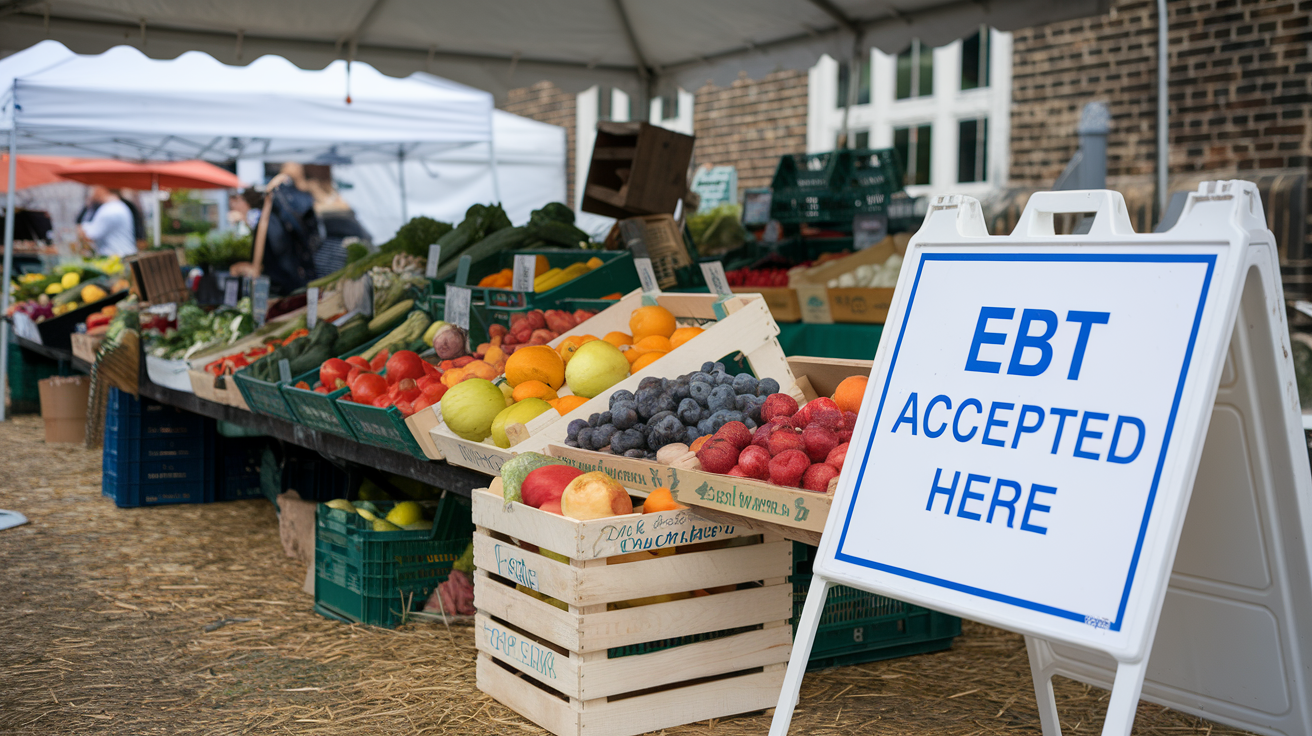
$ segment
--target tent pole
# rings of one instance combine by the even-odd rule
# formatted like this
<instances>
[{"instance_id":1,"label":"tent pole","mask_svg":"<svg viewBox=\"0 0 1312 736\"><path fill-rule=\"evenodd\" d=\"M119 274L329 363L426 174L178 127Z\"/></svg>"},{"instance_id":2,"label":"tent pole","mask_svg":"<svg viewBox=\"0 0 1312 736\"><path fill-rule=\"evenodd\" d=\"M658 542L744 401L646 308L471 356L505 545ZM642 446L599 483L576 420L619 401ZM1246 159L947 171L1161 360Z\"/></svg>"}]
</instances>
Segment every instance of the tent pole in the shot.
<instances>
[{"instance_id":1,"label":"tent pole","mask_svg":"<svg viewBox=\"0 0 1312 736\"><path fill-rule=\"evenodd\" d=\"M409 220L408 215L408 208L406 187L405 166L405 158L404 147L398 148L398 165L402 221L402 225L406 224Z\"/></svg>"},{"instance_id":2,"label":"tent pole","mask_svg":"<svg viewBox=\"0 0 1312 736\"><path fill-rule=\"evenodd\" d=\"M503 205L499 183L498 167L495 143L495 133L489 128L489 140L490 162L494 200L499 204Z\"/></svg>"},{"instance_id":3,"label":"tent pole","mask_svg":"<svg viewBox=\"0 0 1312 736\"><path fill-rule=\"evenodd\" d=\"M9 130L8 183L6 195L6 213L4 229L3 282L0 291L0 315L8 312L11 277L12 273L12 256L15 220L16 158L16 124ZM8 320L0 320L0 391L5 391L7 387L7 370L10 335L10 326ZM4 403L4 394L0 394L0 423L7 419Z\"/></svg>"},{"instance_id":4,"label":"tent pole","mask_svg":"<svg viewBox=\"0 0 1312 736\"><path fill-rule=\"evenodd\" d=\"M152 213L153 247L159 248L161 241L161 208L159 194L158 174L152 174Z\"/></svg>"}]
</instances>

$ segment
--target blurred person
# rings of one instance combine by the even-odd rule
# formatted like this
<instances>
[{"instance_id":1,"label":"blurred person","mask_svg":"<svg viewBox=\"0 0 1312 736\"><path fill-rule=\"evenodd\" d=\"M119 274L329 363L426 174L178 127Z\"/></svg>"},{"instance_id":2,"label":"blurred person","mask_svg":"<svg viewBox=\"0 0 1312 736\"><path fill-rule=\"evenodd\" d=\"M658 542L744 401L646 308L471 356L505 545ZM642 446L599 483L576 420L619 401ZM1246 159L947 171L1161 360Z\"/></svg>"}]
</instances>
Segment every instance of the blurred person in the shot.
<instances>
[{"instance_id":1,"label":"blurred person","mask_svg":"<svg viewBox=\"0 0 1312 736\"><path fill-rule=\"evenodd\" d=\"M333 184L330 166L308 164L303 167L308 188L314 199L314 209L320 225L322 243L314 255L316 277L321 278L344 268L347 262L346 245L350 242L368 242L371 236L358 221L351 207L340 195Z\"/></svg>"},{"instance_id":2,"label":"blurred person","mask_svg":"<svg viewBox=\"0 0 1312 736\"><path fill-rule=\"evenodd\" d=\"M319 225L314 209L314 197L309 193L303 167L296 162L285 163L267 187L254 242L252 262L233 263L228 272L235 276L258 277L263 272L269 276L271 292L286 295L301 289L315 277L314 254L321 244Z\"/></svg>"},{"instance_id":3,"label":"blurred person","mask_svg":"<svg viewBox=\"0 0 1312 736\"><path fill-rule=\"evenodd\" d=\"M132 212L126 203L115 193L106 187L95 184L91 189L90 197L96 208L90 218L78 226L79 235L92 243L95 250L100 256L128 256L137 253L137 247Z\"/></svg>"},{"instance_id":4,"label":"blurred person","mask_svg":"<svg viewBox=\"0 0 1312 736\"><path fill-rule=\"evenodd\" d=\"M125 188L117 190L117 195L133 214L134 236L139 248L149 239L143 214L138 204L139 194L134 190Z\"/></svg>"},{"instance_id":5,"label":"blurred person","mask_svg":"<svg viewBox=\"0 0 1312 736\"><path fill-rule=\"evenodd\" d=\"M250 214L253 210L252 206L240 192L231 192L228 198L228 209L227 218L230 224L240 236L251 235L252 227L249 223Z\"/></svg>"}]
</instances>

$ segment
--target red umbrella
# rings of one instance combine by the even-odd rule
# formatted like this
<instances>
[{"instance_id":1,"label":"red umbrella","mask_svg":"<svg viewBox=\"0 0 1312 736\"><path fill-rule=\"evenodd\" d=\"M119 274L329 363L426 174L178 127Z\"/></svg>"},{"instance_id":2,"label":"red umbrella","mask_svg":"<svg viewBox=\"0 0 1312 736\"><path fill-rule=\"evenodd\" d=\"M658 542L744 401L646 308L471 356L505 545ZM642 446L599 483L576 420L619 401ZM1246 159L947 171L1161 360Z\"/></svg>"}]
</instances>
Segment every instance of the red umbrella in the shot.
<instances>
[{"instance_id":1,"label":"red umbrella","mask_svg":"<svg viewBox=\"0 0 1312 736\"><path fill-rule=\"evenodd\" d=\"M17 190L61 181L57 170L85 160L71 157L21 155L17 157L16 168ZM8 192L8 154L1 154L0 159L0 193Z\"/></svg>"},{"instance_id":2,"label":"red umbrella","mask_svg":"<svg viewBox=\"0 0 1312 736\"><path fill-rule=\"evenodd\" d=\"M154 245L158 245L160 241L160 209L157 196L159 189L195 189L240 188L241 182L234 174L204 161L157 162L137 163L114 160L92 160L60 168L57 172L60 177L93 185L100 185L112 188L151 189L155 196L152 223Z\"/></svg>"},{"instance_id":3,"label":"red umbrella","mask_svg":"<svg viewBox=\"0 0 1312 736\"><path fill-rule=\"evenodd\" d=\"M207 162L196 160L189 161L136 163L114 160L91 160L73 164L60 168L55 172L61 177L88 184L119 188L146 189L156 187L166 189L195 189L238 188L242 185L236 175Z\"/></svg>"}]
</instances>

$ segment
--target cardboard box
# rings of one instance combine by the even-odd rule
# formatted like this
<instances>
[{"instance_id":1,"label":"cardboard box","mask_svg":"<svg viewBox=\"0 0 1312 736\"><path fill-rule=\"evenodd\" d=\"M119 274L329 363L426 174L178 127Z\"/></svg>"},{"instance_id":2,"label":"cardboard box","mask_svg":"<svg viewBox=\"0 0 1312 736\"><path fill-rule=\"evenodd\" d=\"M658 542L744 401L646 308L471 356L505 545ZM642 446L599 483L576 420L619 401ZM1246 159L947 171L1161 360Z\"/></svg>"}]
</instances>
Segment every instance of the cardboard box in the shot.
<instances>
[{"instance_id":1,"label":"cardboard box","mask_svg":"<svg viewBox=\"0 0 1312 736\"><path fill-rule=\"evenodd\" d=\"M85 441L85 435L90 382L87 376L50 377L38 382L42 416L45 426L45 442L50 443L81 443Z\"/></svg>"},{"instance_id":2,"label":"cardboard box","mask_svg":"<svg viewBox=\"0 0 1312 736\"><path fill-rule=\"evenodd\" d=\"M71 346L74 356L88 363L95 363L96 353L104 338L103 334L92 335L83 333L72 333L70 337Z\"/></svg>"},{"instance_id":3,"label":"cardboard box","mask_svg":"<svg viewBox=\"0 0 1312 736\"><path fill-rule=\"evenodd\" d=\"M777 322L797 322L802 321L802 313L797 292L789 287L731 287L735 294L746 293L759 294L765 301L773 318Z\"/></svg>"},{"instance_id":4,"label":"cardboard box","mask_svg":"<svg viewBox=\"0 0 1312 736\"><path fill-rule=\"evenodd\" d=\"M863 265L882 264L895 254L904 254L909 235L899 234L843 258L809 269L795 271L790 274L790 285L797 293L801 310L801 321L809 323L864 323L881 324L886 320L894 292L894 288L848 287L835 288L828 286L830 281Z\"/></svg>"}]
</instances>

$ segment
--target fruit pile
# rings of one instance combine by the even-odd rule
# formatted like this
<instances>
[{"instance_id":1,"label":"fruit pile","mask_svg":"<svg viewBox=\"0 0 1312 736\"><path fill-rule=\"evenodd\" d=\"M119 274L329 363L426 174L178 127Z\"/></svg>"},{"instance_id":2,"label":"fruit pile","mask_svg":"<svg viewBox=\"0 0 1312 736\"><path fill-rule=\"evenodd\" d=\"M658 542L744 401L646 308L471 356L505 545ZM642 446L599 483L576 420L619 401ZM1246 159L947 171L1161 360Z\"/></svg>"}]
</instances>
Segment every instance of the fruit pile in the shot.
<instances>
[{"instance_id":1,"label":"fruit pile","mask_svg":"<svg viewBox=\"0 0 1312 736\"><path fill-rule=\"evenodd\" d=\"M730 286L753 287L785 287L789 285L788 269L780 267L771 267L767 268L739 268L725 274Z\"/></svg>"},{"instance_id":2,"label":"fruit pile","mask_svg":"<svg viewBox=\"0 0 1312 736\"><path fill-rule=\"evenodd\" d=\"M545 256L537 254L535 266L534 293L541 293L561 286L603 265L603 261L595 256L584 262L576 262L563 269L550 267L548 260ZM479 281L478 286L492 288L511 289L513 284L513 269L507 268L489 275Z\"/></svg>"},{"instance_id":3,"label":"fruit pile","mask_svg":"<svg viewBox=\"0 0 1312 736\"><path fill-rule=\"evenodd\" d=\"M569 336L555 348L538 342L554 332L537 324L573 329L568 323L592 312L534 311L521 315L506 334L493 330L492 343L481 345L482 359L463 368L467 371L480 362L489 366L504 365L504 384L493 382L498 373L465 374L442 399L442 416L447 428L464 439L481 443L490 437L496 446L508 449L512 443L505 429L526 422L553 408L562 417L703 332L699 327L679 327L673 314L660 306L645 306L635 309L629 318L630 333L611 332L602 340L593 335ZM500 338L510 339L515 334L530 341L507 346Z\"/></svg>"},{"instance_id":4,"label":"fruit pile","mask_svg":"<svg viewBox=\"0 0 1312 736\"><path fill-rule=\"evenodd\" d=\"M444 374L440 369L410 350L400 350L390 355L386 350L376 354L371 361L359 356L351 356L345 359L333 358L324 362L320 369L318 382L312 391L327 394L346 387L350 392L340 399L381 408L398 407L403 417L407 417L438 402L449 388L443 383ZM297 388L312 389L303 381L296 384Z\"/></svg>"},{"instance_id":5,"label":"fruit pile","mask_svg":"<svg viewBox=\"0 0 1312 736\"><path fill-rule=\"evenodd\" d=\"M505 325L494 324L489 329L491 341L479 345L475 351L475 355L481 358L495 347L499 347L507 356L522 345L545 345L595 315L595 311L579 309L572 313L560 310L534 310L522 313L511 314L509 329Z\"/></svg>"},{"instance_id":6,"label":"fruit pile","mask_svg":"<svg viewBox=\"0 0 1312 736\"><path fill-rule=\"evenodd\" d=\"M568 446L658 461L658 453L669 446L666 457L675 457L687 453L695 440L714 434L730 423L737 423L747 432L763 423L762 409L770 396L776 395L780 388L776 379L766 378L759 381L749 374L728 375L722 363L707 362L697 371L672 379L648 377L641 381L636 393L621 389L610 396L610 411L594 414L586 420L576 419L570 423L566 442Z\"/></svg>"},{"instance_id":7,"label":"fruit pile","mask_svg":"<svg viewBox=\"0 0 1312 736\"><path fill-rule=\"evenodd\" d=\"M374 503L366 500L349 501L344 499L334 499L323 504L331 508L357 515L367 522L372 530L376 532L430 530L434 522L423 517L423 507L415 501L404 501L396 503L385 515Z\"/></svg>"},{"instance_id":8,"label":"fruit pile","mask_svg":"<svg viewBox=\"0 0 1312 736\"><path fill-rule=\"evenodd\" d=\"M706 363L701 370L672 379L649 377L643 380L636 395L624 390L611 394L609 411L569 423L567 446L671 464L693 451L703 470L823 493L840 473L855 426L867 380L863 375L845 378L832 397L819 397L800 407L792 396L779 392L779 383L770 377L759 380L747 374L728 376L722 363Z\"/></svg>"}]
</instances>

